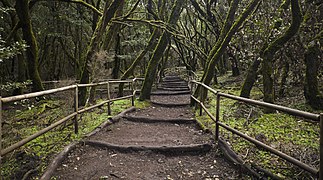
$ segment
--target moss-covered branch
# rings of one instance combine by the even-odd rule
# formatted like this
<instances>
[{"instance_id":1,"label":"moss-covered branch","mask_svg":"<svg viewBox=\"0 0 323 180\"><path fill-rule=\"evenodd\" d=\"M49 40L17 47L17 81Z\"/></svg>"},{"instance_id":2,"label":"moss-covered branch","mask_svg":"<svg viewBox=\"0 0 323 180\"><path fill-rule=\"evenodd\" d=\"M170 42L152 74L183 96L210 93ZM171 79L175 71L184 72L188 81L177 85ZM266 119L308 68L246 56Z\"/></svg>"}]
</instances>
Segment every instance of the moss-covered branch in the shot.
<instances>
[{"instance_id":1,"label":"moss-covered branch","mask_svg":"<svg viewBox=\"0 0 323 180\"><path fill-rule=\"evenodd\" d=\"M284 46L298 31L302 21L302 15L300 10L299 1L297 0L291 0L290 3L291 3L292 17L292 22L290 26L285 33L268 45L265 49L262 55L261 55L263 59L262 68L263 81L264 95L264 101L266 102L273 103L275 95L274 96L273 77L273 59L276 52Z\"/></svg>"},{"instance_id":2,"label":"moss-covered branch","mask_svg":"<svg viewBox=\"0 0 323 180\"><path fill-rule=\"evenodd\" d=\"M38 2L43 1L58 1L72 3L79 4L90 9L95 13L100 14L98 15L102 16L102 12L92 5L86 2L87 1L79 0L34 0L30 1L29 7L31 8L33 6Z\"/></svg>"},{"instance_id":3,"label":"moss-covered branch","mask_svg":"<svg viewBox=\"0 0 323 180\"><path fill-rule=\"evenodd\" d=\"M111 6L109 2L106 2L103 15L99 20L97 24L97 26L92 36L91 42L90 43L85 54L83 62L83 69L81 77L80 83L86 84L90 82L90 68L89 66L91 61L95 54L99 49L101 40L104 33L109 22L111 22L111 21L119 7L123 2L124 4L124 0L114 0L111 4ZM87 88L80 88L79 94L80 92L79 101L80 105L85 105L88 94L88 92Z\"/></svg>"},{"instance_id":4,"label":"moss-covered branch","mask_svg":"<svg viewBox=\"0 0 323 180\"><path fill-rule=\"evenodd\" d=\"M31 21L31 17L28 5L29 0L18 0L20 1L16 1L16 12L18 17L21 24L23 35L23 39L27 42L25 43L29 46L26 51L26 54L28 62L28 69L29 75L33 83L32 84L32 90L33 92L40 91L44 90L39 73L38 68L38 59L39 51L36 39L33 32Z\"/></svg>"},{"instance_id":5,"label":"moss-covered branch","mask_svg":"<svg viewBox=\"0 0 323 180\"><path fill-rule=\"evenodd\" d=\"M223 37L224 37L222 41L217 41L216 45L215 45L210 53L208 58L209 60L208 64L207 69L203 75L202 80L204 84L208 85L210 84L215 72L215 64L219 61L231 39L233 36L237 31L242 24L247 18L251 13L257 5L257 4L261 2L260 0L252 0L254 1L250 2L248 6L242 13L230 28L226 34L226 32L225 28L229 27L228 26L224 26L224 28L225 29L221 30L220 40L222 36ZM198 96L201 87L199 85L197 89L195 92L195 96ZM231 23L227 20L226 21L227 23ZM231 9L233 5L232 3L231 7Z\"/></svg>"},{"instance_id":6,"label":"moss-covered branch","mask_svg":"<svg viewBox=\"0 0 323 180\"><path fill-rule=\"evenodd\" d=\"M142 100L150 99L150 95L155 76L156 76L158 63L163 55L166 48L169 42L169 38L172 35L165 31L164 31L158 42L158 43L150 60L148 64L146 73L145 74L145 80L142 87L139 99ZM179 18L181 11L181 9L184 3L184 0L177 0L174 6L173 6L171 14L168 19L168 24L172 25L171 26L176 24L176 23Z\"/></svg>"}]
</instances>

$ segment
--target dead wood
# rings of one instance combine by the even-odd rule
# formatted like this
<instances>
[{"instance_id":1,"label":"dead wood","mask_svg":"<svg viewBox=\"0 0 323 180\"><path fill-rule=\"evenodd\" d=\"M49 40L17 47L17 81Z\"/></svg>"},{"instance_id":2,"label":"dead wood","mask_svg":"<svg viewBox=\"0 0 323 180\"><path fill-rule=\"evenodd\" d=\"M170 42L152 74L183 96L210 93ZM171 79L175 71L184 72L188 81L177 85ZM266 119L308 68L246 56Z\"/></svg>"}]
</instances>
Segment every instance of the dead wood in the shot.
<instances>
[{"instance_id":1,"label":"dead wood","mask_svg":"<svg viewBox=\"0 0 323 180\"><path fill-rule=\"evenodd\" d=\"M40 167L41 166L37 166L36 168L30 170L25 173L21 180L25 180L30 179L32 178L30 176L35 173L39 171Z\"/></svg>"},{"instance_id":2,"label":"dead wood","mask_svg":"<svg viewBox=\"0 0 323 180\"><path fill-rule=\"evenodd\" d=\"M256 177L257 179L261 179L261 177L258 173L251 169L251 167L244 162L230 147L226 142L225 140L224 140L220 137L218 141L218 146L223 153L226 158L230 161L232 162L239 167L244 171L252 176Z\"/></svg>"},{"instance_id":3,"label":"dead wood","mask_svg":"<svg viewBox=\"0 0 323 180\"><path fill-rule=\"evenodd\" d=\"M106 148L116 150L123 152L140 151L151 151L163 153L182 153L187 152L185 153L192 152L196 153L201 152L207 152L211 150L213 145L209 144L193 144L189 145L171 146L146 146L126 145L120 145L108 143L107 142L88 140L84 140L84 144L96 147Z\"/></svg>"},{"instance_id":4,"label":"dead wood","mask_svg":"<svg viewBox=\"0 0 323 180\"><path fill-rule=\"evenodd\" d=\"M43 180L50 180L52 176L56 170L58 166L62 163L65 158L69 153L70 151L74 150L79 143L80 142L75 142L71 144L70 144L64 148L64 150L59 153L47 168L45 172L40 179Z\"/></svg>"},{"instance_id":5,"label":"dead wood","mask_svg":"<svg viewBox=\"0 0 323 180\"><path fill-rule=\"evenodd\" d=\"M253 164L250 165L259 172L261 172L266 176L271 178L269 179L278 180L282 180L282 178L274 174L267 170L260 167L253 163Z\"/></svg>"}]
</instances>

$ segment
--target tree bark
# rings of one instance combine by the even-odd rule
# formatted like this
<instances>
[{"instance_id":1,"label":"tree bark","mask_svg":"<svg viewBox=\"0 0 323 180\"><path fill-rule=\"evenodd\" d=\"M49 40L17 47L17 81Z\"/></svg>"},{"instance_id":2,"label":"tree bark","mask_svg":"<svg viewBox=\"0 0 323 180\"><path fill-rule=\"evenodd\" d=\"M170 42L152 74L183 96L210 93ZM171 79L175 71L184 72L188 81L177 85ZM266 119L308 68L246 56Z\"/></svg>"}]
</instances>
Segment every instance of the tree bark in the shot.
<instances>
[{"instance_id":1,"label":"tree bark","mask_svg":"<svg viewBox=\"0 0 323 180\"><path fill-rule=\"evenodd\" d=\"M250 98L250 94L255 82L256 82L258 73L257 72L261 62L261 61L259 58L255 60L249 68L247 72L246 78L242 86L240 94L241 97Z\"/></svg>"},{"instance_id":2,"label":"tree bark","mask_svg":"<svg viewBox=\"0 0 323 180\"><path fill-rule=\"evenodd\" d=\"M115 52L114 63L114 67L112 73L112 78L114 79L118 79L119 77L120 68L121 64L120 59L118 56L122 53L120 53L121 51L120 40L120 36L118 32L115 37Z\"/></svg>"},{"instance_id":3,"label":"tree bark","mask_svg":"<svg viewBox=\"0 0 323 180\"><path fill-rule=\"evenodd\" d=\"M124 73L121 77L121 79L126 79L133 74L135 69L147 53L148 52L155 47L156 47L158 41L156 41L160 36L160 30L156 28L155 28L151 36L150 37L147 47L139 53L139 54L130 66ZM120 82L118 92L118 96L123 96L123 92L124 84Z\"/></svg>"},{"instance_id":4,"label":"tree bark","mask_svg":"<svg viewBox=\"0 0 323 180\"><path fill-rule=\"evenodd\" d=\"M289 62L286 60L284 63L281 81L279 91L279 95L280 97L284 97L286 88L285 89L286 85L289 71Z\"/></svg>"},{"instance_id":5,"label":"tree bark","mask_svg":"<svg viewBox=\"0 0 323 180\"><path fill-rule=\"evenodd\" d=\"M318 77L319 64L320 58L319 58L322 54L318 45L310 45L307 49L304 60L305 62L306 68L306 72L304 88L304 95L308 104L313 108L318 109L323 109L323 97L319 90Z\"/></svg>"},{"instance_id":6,"label":"tree bark","mask_svg":"<svg viewBox=\"0 0 323 180\"><path fill-rule=\"evenodd\" d=\"M82 84L86 84L90 82L90 63L94 57L95 53L99 50L101 40L104 33L108 24L114 16L119 6L123 3L124 3L124 0L115 0L111 3L110 7L108 0L105 5L103 15L99 20L94 33L93 34L92 38L85 55L84 57L83 64L83 69L80 82ZM86 102L88 95L88 89L86 88L80 88L79 93L79 105L83 106L87 103Z\"/></svg>"},{"instance_id":7,"label":"tree bark","mask_svg":"<svg viewBox=\"0 0 323 180\"><path fill-rule=\"evenodd\" d=\"M239 28L251 13L258 3L262 2L258 0L253 0L243 12L232 26L228 26L231 22L231 18L227 17L226 23L221 31L220 37L220 41L218 41L212 49L208 57L209 61L208 64L207 69L204 73L202 78L202 82L207 85L210 85L211 81L214 76L215 72L215 66L218 61L219 61L231 39L233 35L237 32ZM198 86L194 94L195 97L199 96L199 94L201 86ZM230 9L234 8L236 2L232 0L230 7ZM226 29L230 29L228 31L224 30ZM202 97L206 98L206 95ZM221 37L223 37L223 41L222 39Z\"/></svg>"},{"instance_id":8,"label":"tree bark","mask_svg":"<svg viewBox=\"0 0 323 180\"><path fill-rule=\"evenodd\" d=\"M30 78L32 81L32 90L33 92L40 91L44 90L39 73L38 68L38 54L39 52L37 42L34 35L31 22L31 18L29 10L29 1L27 0L16 0L16 12L20 22L23 34L23 38L28 46L26 50L26 54L28 62L28 70Z\"/></svg>"},{"instance_id":9,"label":"tree bark","mask_svg":"<svg viewBox=\"0 0 323 180\"><path fill-rule=\"evenodd\" d=\"M160 60L163 55L166 48L169 42L169 38L172 36L167 32L165 30L160 38L158 43L150 60L145 74L145 80L142 87L140 95L139 100L145 100L150 99L150 95L155 76L156 76L158 64ZM172 26L174 26L179 18L181 11L181 9L185 1L183 0L177 0L174 5L172 9L172 12L168 20L168 24Z\"/></svg>"},{"instance_id":10,"label":"tree bark","mask_svg":"<svg viewBox=\"0 0 323 180\"><path fill-rule=\"evenodd\" d=\"M275 95L274 96L273 77L273 59L276 52L283 47L285 43L286 43L297 33L299 28L302 21L302 17L298 0L291 0L292 17L292 21L291 25L285 33L270 44L267 47L264 51L262 55L263 60L262 67L263 83L264 97L264 101L270 103L274 103Z\"/></svg>"}]
</instances>

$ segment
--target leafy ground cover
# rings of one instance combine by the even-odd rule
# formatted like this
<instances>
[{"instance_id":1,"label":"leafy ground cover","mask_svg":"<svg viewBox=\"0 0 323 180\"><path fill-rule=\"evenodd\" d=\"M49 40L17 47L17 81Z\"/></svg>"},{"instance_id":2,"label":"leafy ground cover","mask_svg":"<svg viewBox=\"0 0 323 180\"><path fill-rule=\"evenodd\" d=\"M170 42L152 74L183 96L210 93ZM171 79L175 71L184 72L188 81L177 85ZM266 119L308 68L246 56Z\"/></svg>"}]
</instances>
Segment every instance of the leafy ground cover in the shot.
<instances>
[{"instance_id":1,"label":"leafy ground cover","mask_svg":"<svg viewBox=\"0 0 323 180\"><path fill-rule=\"evenodd\" d=\"M301 118L277 112L271 114L267 114L259 107L248 105L226 98L222 98L220 104L221 104L220 113L220 120L226 124L260 141L285 153L315 168L319 168L319 124L306 122ZM220 128L220 134L231 146L236 153L248 164L256 164L261 167L270 171L284 179L314 179L311 175L275 155L271 154L222 128ZM279 98L276 103L298 109L315 113L320 113L320 111L315 111L305 104L305 100L302 96L302 89L294 90L293 94L290 94L288 98ZM239 95L241 82L240 77L233 77L225 76L219 78L219 85L213 87L223 92L235 95ZM201 117L196 110L196 115L199 121L204 124L207 128L214 130L215 125L205 112ZM215 96L209 93L207 104L208 109L215 114L215 108L216 100ZM262 95L261 88L256 85L251 94L251 99L261 99Z\"/></svg>"},{"instance_id":2,"label":"leafy ground cover","mask_svg":"<svg viewBox=\"0 0 323 180\"><path fill-rule=\"evenodd\" d=\"M22 179L33 176L35 178L45 170L48 163L56 153L60 152L66 145L83 137L109 118L107 111L107 105L103 106L79 115L79 134L74 134L74 128L72 119L66 123L45 134L30 142L24 146L6 155L2 160L1 176L5 179ZM59 94L57 96L36 102L37 101L23 101L4 106L3 114L5 122L3 125L3 147L7 147L16 142L31 135L56 121L73 112L73 108L72 99L67 97L73 97L72 95L64 94ZM111 107L112 112L112 116L117 114L131 106L131 101L129 99L125 100L115 101ZM136 105L139 109L148 105L142 102L136 101ZM102 99L98 99L97 102L103 101Z\"/></svg>"}]
</instances>

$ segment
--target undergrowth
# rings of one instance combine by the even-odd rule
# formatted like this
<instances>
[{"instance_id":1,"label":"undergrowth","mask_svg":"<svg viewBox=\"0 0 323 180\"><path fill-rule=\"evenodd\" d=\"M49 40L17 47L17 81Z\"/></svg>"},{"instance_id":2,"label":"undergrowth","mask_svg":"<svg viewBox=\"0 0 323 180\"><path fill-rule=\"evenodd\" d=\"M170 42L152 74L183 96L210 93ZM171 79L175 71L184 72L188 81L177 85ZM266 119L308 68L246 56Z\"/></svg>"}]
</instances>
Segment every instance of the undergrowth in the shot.
<instances>
[{"instance_id":1,"label":"undergrowth","mask_svg":"<svg viewBox=\"0 0 323 180\"><path fill-rule=\"evenodd\" d=\"M293 116L278 112L270 114L265 114L262 108L241 103L227 98L221 97L220 106L220 121L256 139L297 159L306 164L318 169L319 165L319 124L307 122L302 118ZM223 128L220 128L220 136L226 140L237 154L248 164L254 164L268 170L284 179L314 179L311 175L279 157L268 152L258 147L238 136L231 133ZM222 77L220 85L215 86L214 88L228 94L239 95L240 91L238 87L240 87L239 82L233 81L235 83L225 84L231 77ZM321 111L315 111L297 97L291 97L287 103L283 98L278 103L297 109L317 113ZM207 128L214 132L215 124L204 111L203 116L199 116L199 109L196 113L197 120ZM216 108L216 96L210 93L206 101L206 105L209 111L215 116ZM257 88L253 88L251 99L262 99L262 92Z\"/></svg>"},{"instance_id":2,"label":"undergrowth","mask_svg":"<svg viewBox=\"0 0 323 180\"><path fill-rule=\"evenodd\" d=\"M107 105L103 106L84 113L78 116L79 128L79 133L75 135L74 130L73 121L72 119L30 142L18 149L10 153L3 157L2 162L1 173L2 179L22 179L24 176L34 174L33 178L35 179L43 173L47 165L53 157L53 155L61 151L66 145L79 140L92 131L110 117L107 113ZM61 99L53 100L43 100L39 102L35 102L25 101L12 104L7 106L3 112L5 121L3 128L3 147L7 147L14 143L31 135L46 127L67 115L73 112L73 106L70 101L65 101ZM131 101L128 99L113 102L111 106L112 116L117 114L131 106ZM136 101L135 103L138 108L142 108L150 105L145 102ZM98 103L103 100L97 100Z\"/></svg>"}]
</instances>

